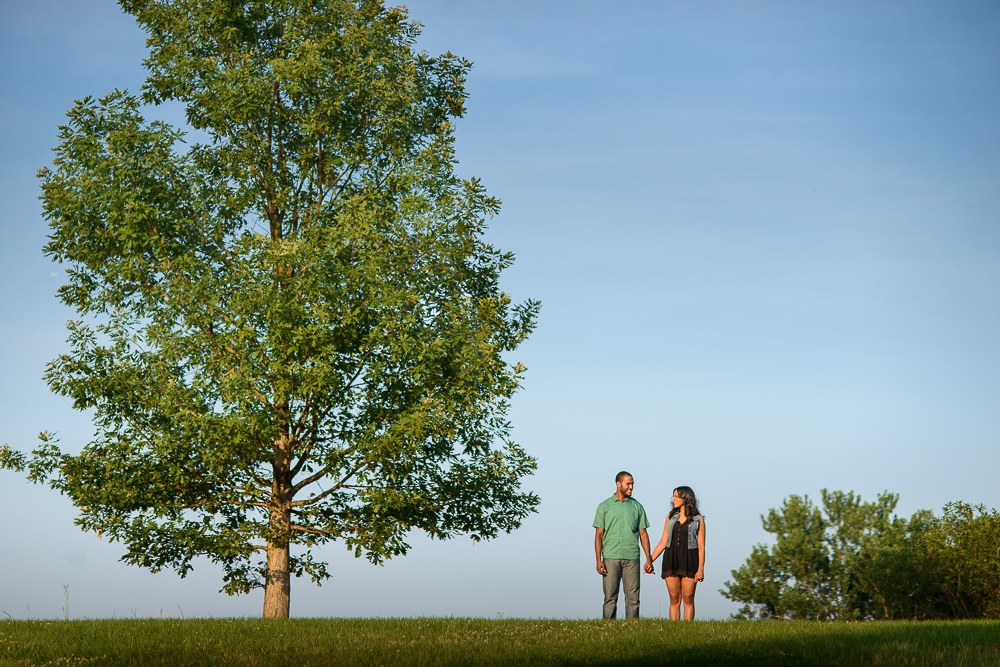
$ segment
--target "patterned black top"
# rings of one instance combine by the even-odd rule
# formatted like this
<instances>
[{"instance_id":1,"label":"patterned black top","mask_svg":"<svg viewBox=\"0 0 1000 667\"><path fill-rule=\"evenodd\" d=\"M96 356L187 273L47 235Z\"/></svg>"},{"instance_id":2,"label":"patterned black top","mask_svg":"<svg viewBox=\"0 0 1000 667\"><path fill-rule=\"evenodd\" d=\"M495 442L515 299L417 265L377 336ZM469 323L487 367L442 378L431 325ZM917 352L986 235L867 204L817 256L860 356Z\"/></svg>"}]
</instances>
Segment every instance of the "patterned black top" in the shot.
<instances>
[{"instance_id":1,"label":"patterned black top","mask_svg":"<svg viewBox=\"0 0 1000 667\"><path fill-rule=\"evenodd\" d=\"M699 560L699 548L688 548L689 521L682 523L678 522L674 524L671 537L671 541L664 552L661 577L680 577L695 578L698 570Z\"/></svg>"}]
</instances>

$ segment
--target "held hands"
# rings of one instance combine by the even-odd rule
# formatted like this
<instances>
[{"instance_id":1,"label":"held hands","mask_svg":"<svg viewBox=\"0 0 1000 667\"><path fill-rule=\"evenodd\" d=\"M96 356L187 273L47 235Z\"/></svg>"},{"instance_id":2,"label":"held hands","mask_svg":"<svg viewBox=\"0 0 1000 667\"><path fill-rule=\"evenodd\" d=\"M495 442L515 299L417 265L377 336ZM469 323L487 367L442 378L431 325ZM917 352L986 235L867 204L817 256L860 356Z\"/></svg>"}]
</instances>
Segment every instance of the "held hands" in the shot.
<instances>
[{"instance_id":1,"label":"held hands","mask_svg":"<svg viewBox=\"0 0 1000 667\"><path fill-rule=\"evenodd\" d=\"M607 576L607 571L603 561L597 561L596 566L597 573L603 576ZM653 574L656 572L651 560L647 560L643 568L644 572L648 574ZM703 580L703 574L699 571L700 580Z\"/></svg>"}]
</instances>

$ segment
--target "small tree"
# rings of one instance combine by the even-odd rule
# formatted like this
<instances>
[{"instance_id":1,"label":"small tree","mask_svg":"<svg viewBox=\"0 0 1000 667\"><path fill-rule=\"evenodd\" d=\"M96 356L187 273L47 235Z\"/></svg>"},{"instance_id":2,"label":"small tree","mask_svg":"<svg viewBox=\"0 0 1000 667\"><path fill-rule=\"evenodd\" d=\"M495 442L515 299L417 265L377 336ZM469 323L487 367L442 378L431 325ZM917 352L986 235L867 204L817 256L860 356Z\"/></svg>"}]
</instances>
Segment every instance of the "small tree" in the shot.
<instances>
[{"instance_id":1,"label":"small tree","mask_svg":"<svg viewBox=\"0 0 1000 667\"><path fill-rule=\"evenodd\" d=\"M808 497L790 496L779 511L772 509L763 521L765 529L775 535L775 546L756 545L750 557L721 592L730 599L746 603L736 617L747 618L848 619L921 619L1000 618L1000 512L961 502L948 502L941 517L936 517L928 510L919 510L908 520L892 516L898 496L884 492L875 503L864 503L852 493L823 491L823 510L812 505Z\"/></svg>"},{"instance_id":2,"label":"small tree","mask_svg":"<svg viewBox=\"0 0 1000 667\"><path fill-rule=\"evenodd\" d=\"M517 489L536 462L510 440L506 409L525 368L503 360L532 330L540 305L532 300L516 306L498 287L499 275L514 259L483 242L484 229L500 205L477 181L456 178L451 119L462 115L468 62L448 54L435 58L412 50L419 25L375 0L120 0L149 35L148 75L141 100L126 92L80 101L69 111L52 169L41 169L44 211L51 228L46 254L70 266L59 296L83 318L69 323L70 352L53 360L45 377L52 388L94 414L97 437L76 456L61 452L49 434L31 455L0 447L0 464L50 484L81 508L78 525L128 545L122 561L152 569L172 568L184 577L198 555L222 565L229 595L264 587L264 617L288 617L291 573L320 582L331 575L308 549L337 539L375 563L407 552L406 533L415 528L441 539L464 533L479 541L516 528L539 500ZM146 122L141 103L183 102L189 124L204 140L187 148L182 132L162 122Z\"/></svg>"},{"instance_id":3,"label":"small tree","mask_svg":"<svg viewBox=\"0 0 1000 667\"><path fill-rule=\"evenodd\" d=\"M776 536L773 547L757 544L746 563L732 573L733 578L720 592L729 599L746 603L737 616L743 618L827 619L853 619L870 617L872 603L870 591L860 577L862 555L868 547L893 543L907 534L908 521L892 516L899 496L886 492L879 495L877 502L864 503L859 495L838 491L828 492L825 488L822 492L822 508L816 507L808 497L792 495L784 501L781 510L771 509L767 517L761 516L764 529Z\"/></svg>"}]
</instances>

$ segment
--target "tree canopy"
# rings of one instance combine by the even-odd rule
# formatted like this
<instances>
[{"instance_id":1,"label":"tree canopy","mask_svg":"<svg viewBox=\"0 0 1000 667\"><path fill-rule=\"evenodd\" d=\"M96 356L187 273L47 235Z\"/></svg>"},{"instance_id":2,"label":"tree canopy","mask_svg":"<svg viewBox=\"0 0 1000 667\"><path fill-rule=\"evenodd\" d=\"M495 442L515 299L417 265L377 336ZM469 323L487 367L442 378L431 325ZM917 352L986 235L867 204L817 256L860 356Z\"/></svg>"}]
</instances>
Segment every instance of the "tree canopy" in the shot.
<instances>
[{"instance_id":1,"label":"tree canopy","mask_svg":"<svg viewBox=\"0 0 1000 667\"><path fill-rule=\"evenodd\" d=\"M779 509L761 517L764 529L776 536L774 545L757 544L744 565L732 572L733 580L726 582L722 595L745 604L737 618L841 620L958 618L1000 618L1000 513L960 502L946 504L941 518L924 509L907 519L894 516L898 495L883 492L876 502L863 502L859 495L823 489L820 508L806 496L790 495Z\"/></svg>"},{"instance_id":2,"label":"tree canopy","mask_svg":"<svg viewBox=\"0 0 1000 667\"><path fill-rule=\"evenodd\" d=\"M407 552L406 534L415 528L439 539L465 533L480 541L517 528L539 501L519 484L537 465L511 438L507 405L526 369L505 359L532 331L540 306L532 300L517 304L499 288L499 276L514 257L487 244L483 233L500 206L477 179L457 177L452 120L462 115L468 62L449 53L435 58L413 49L420 25L376 0L120 0L148 35L147 78L140 97L123 90L76 102L61 130L52 167L40 170L44 214L51 228L45 253L68 266L59 297L81 316L68 324L70 351L51 361L45 377L52 389L93 413L97 436L78 454L64 453L49 433L31 454L0 447L0 464L51 485L80 507L79 526L125 543L127 563L186 574L200 555L222 565L225 591L233 595L264 587L264 616L288 616L291 573L320 582L331 575L309 548L336 540L375 563ZM144 119L145 105L182 102L189 129Z\"/></svg>"}]
</instances>

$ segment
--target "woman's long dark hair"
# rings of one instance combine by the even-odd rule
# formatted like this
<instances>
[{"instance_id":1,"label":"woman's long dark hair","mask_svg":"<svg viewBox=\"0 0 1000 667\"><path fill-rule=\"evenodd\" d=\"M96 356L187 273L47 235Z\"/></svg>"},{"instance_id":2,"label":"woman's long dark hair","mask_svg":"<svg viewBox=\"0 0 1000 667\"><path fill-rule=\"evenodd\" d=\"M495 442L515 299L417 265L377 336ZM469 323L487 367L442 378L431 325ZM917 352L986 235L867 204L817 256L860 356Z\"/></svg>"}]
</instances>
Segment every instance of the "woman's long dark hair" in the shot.
<instances>
[{"instance_id":1,"label":"woman's long dark hair","mask_svg":"<svg viewBox=\"0 0 1000 667\"><path fill-rule=\"evenodd\" d=\"M699 515L697 500L694 492L689 486L680 486L673 490L684 502L683 505L686 516L688 520ZM668 515L668 519L681 511L681 507L673 507Z\"/></svg>"}]
</instances>

